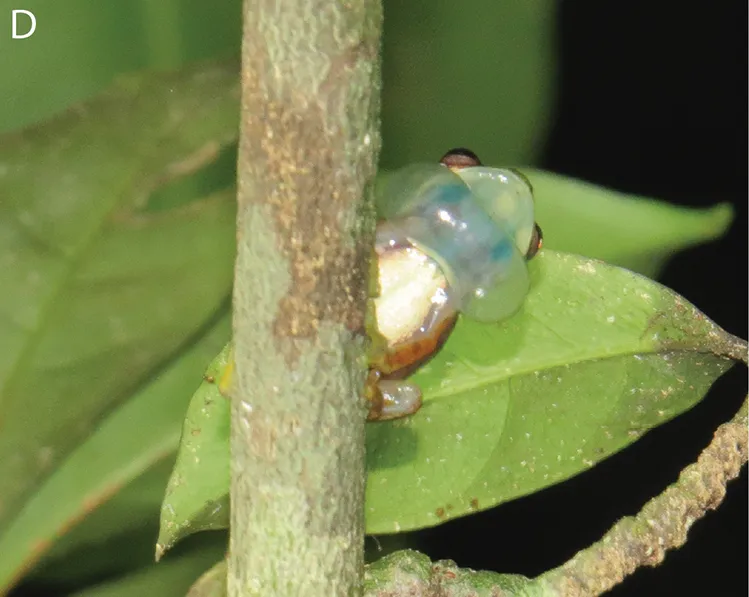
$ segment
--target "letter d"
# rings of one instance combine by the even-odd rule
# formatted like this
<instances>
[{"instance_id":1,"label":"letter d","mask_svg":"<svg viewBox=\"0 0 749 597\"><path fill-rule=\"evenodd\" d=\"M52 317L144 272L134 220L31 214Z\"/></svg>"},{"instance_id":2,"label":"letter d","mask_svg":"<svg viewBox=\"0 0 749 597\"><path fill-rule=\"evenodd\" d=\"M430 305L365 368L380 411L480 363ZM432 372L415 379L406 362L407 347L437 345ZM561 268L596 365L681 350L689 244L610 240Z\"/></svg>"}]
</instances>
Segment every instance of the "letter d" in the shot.
<instances>
[{"instance_id":1,"label":"letter d","mask_svg":"<svg viewBox=\"0 0 749 597\"><path fill-rule=\"evenodd\" d=\"M34 33L36 26L36 19L33 13L26 10L19 9L17 10L12 10L12 39L24 39L30 37ZM20 13L25 14L30 18L31 22L31 27L29 31L25 34L19 35L18 30L17 15Z\"/></svg>"}]
</instances>

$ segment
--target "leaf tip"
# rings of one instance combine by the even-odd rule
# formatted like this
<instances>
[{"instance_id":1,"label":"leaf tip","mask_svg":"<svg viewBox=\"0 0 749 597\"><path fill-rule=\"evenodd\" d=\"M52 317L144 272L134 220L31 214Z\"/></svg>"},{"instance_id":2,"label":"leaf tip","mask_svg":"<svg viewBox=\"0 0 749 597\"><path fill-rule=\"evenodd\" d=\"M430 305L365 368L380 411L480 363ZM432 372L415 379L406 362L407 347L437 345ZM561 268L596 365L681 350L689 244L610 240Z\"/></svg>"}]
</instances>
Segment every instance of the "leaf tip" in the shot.
<instances>
[{"instance_id":1,"label":"leaf tip","mask_svg":"<svg viewBox=\"0 0 749 597\"><path fill-rule=\"evenodd\" d=\"M722 202L710 208L708 212L709 216L709 221L716 237L722 236L727 230L733 222L735 215L735 211L733 205L727 202Z\"/></svg>"},{"instance_id":2,"label":"leaf tip","mask_svg":"<svg viewBox=\"0 0 749 597\"><path fill-rule=\"evenodd\" d=\"M167 548L168 547L161 543L157 543L155 547L155 562L157 563L160 561L167 549Z\"/></svg>"}]
</instances>

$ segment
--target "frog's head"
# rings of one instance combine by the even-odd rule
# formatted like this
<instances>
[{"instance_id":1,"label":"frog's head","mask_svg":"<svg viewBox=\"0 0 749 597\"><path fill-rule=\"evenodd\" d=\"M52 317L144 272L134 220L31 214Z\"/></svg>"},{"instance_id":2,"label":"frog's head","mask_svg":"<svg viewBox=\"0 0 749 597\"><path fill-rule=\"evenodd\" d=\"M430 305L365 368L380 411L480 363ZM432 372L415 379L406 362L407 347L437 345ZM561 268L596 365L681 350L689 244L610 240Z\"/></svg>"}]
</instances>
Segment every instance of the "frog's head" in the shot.
<instances>
[{"instance_id":1,"label":"frog's head","mask_svg":"<svg viewBox=\"0 0 749 597\"><path fill-rule=\"evenodd\" d=\"M515 236L518 248L528 261L532 259L543 246L543 237L541 228L533 219L533 186L525 174L514 168L503 169L493 168L484 168L478 156L470 149L459 147L450 150L442 156L439 162L461 177L482 202L489 213L517 232Z\"/></svg>"}]
</instances>

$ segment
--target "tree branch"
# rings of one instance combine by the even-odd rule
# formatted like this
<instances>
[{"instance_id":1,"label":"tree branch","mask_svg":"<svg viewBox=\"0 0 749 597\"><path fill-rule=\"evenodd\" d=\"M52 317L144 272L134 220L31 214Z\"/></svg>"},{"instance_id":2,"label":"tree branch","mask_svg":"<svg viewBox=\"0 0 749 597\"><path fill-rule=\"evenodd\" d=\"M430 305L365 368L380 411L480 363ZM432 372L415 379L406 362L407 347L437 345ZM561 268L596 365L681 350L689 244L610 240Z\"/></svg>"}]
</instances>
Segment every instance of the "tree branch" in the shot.
<instances>
[{"instance_id":1,"label":"tree branch","mask_svg":"<svg viewBox=\"0 0 749 597\"><path fill-rule=\"evenodd\" d=\"M238 165L238 244L234 297L235 370L232 394L232 433L231 534L227 593L233 597L252 595L357 595L363 570L364 410L360 395L366 369L363 335L374 216L368 189L374 177L379 146L379 44L382 15L379 0L354 0L343 4L321 0L245 0L243 12L241 135Z\"/></svg>"},{"instance_id":2,"label":"tree branch","mask_svg":"<svg viewBox=\"0 0 749 597\"><path fill-rule=\"evenodd\" d=\"M641 566L656 566L662 562L667 550L680 547L686 542L687 534L692 525L709 511L717 508L725 497L727 483L738 475L748 459L747 417L749 396L731 421L718 427L711 442L694 463L684 468L676 482L659 495L648 502L636 516L623 518L610 529L600 541L579 552L565 564L542 575L535 581L544 594L577 597L600 594L614 587ZM726 333L714 341L713 352L747 363L747 342Z\"/></svg>"},{"instance_id":3,"label":"tree branch","mask_svg":"<svg viewBox=\"0 0 749 597\"><path fill-rule=\"evenodd\" d=\"M646 504L636 516L623 518L610 529L600 541L581 551L565 564L542 575L536 581L544 595L577 596L599 595L611 589L641 566L656 566L662 562L667 550L680 547L686 542L687 534L692 525L709 511L717 508L725 497L727 483L736 477L747 462L747 400L735 417L718 428L710 445L702 452L697 461L684 469L676 482Z\"/></svg>"}]
</instances>

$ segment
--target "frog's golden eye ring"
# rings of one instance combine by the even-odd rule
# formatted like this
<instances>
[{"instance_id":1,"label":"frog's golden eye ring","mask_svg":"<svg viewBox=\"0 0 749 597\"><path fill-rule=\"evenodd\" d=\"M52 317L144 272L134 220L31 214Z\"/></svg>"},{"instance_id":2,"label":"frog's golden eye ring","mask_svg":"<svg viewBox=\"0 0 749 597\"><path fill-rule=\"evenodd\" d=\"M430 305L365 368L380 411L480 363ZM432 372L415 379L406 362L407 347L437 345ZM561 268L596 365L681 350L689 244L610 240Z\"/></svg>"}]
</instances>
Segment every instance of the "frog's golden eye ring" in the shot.
<instances>
[{"instance_id":1,"label":"frog's golden eye ring","mask_svg":"<svg viewBox=\"0 0 749 597\"><path fill-rule=\"evenodd\" d=\"M451 169L458 170L463 168L481 166L482 164L477 155L471 150L464 148L453 148L446 153L440 160L441 164Z\"/></svg>"},{"instance_id":2,"label":"frog's golden eye ring","mask_svg":"<svg viewBox=\"0 0 749 597\"><path fill-rule=\"evenodd\" d=\"M529 260L533 258L540 250L543 246L543 235L540 226L536 223L534 225L534 229L533 233L528 250L526 254L526 259Z\"/></svg>"}]
</instances>

